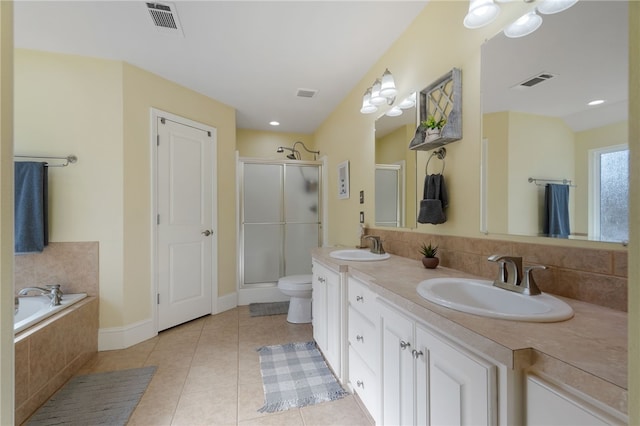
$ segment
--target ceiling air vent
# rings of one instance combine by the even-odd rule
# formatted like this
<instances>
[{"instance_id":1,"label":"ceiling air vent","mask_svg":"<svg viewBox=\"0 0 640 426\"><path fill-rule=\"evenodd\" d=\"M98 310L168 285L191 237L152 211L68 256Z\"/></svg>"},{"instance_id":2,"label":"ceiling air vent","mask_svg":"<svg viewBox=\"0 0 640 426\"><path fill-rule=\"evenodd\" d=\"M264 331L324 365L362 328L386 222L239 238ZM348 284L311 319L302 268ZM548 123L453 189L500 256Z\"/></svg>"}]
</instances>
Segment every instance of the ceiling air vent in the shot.
<instances>
[{"instance_id":1,"label":"ceiling air vent","mask_svg":"<svg viewBox=\"0 0 640 426\"><path fill-rule=\"evenodd\" d=\"M520 88L529 88L544 82L556 76L552 74L544 72L537 75L533 77L529 78L513 87Z\"/></svg>"},{"instance_id":2,"label":"ceiling air vent","mask_svg":"<svg viewBox=\"0 0 640 426\"><path fill-rule=\"evenodd\" d=\"M184 36L175 7L172 3L157 3L147 2L146 5L155 26L160 32Z\"/></svg>"},{"instance_id":3,"label":"ceiling air vent","mask_svg":"<svg viewBox=\"0 0 640 426\"><path fill-rule=\"evenodd\" d=\"M317 93L319 91L312 89L298 89L296 96L299 97L306 98L310 98L314 97Z\"/></svg>"}]
</instances>

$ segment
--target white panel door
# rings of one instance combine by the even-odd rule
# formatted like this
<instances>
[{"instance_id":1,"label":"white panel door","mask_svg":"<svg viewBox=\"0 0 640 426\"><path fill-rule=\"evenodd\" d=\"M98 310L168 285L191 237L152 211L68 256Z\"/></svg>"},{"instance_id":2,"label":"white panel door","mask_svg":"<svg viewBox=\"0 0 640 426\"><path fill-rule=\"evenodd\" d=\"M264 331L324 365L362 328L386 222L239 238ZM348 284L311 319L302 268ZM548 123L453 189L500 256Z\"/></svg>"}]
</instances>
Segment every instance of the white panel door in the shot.
<instances>
[{"instance_id":1,"label":"white panel door","mask_svg":"<svg viewBox=\"0 0 640 426\"><path fill-rule=\"evenodd\" d=\"M157 258L158 262L158 330L163 330L208 314L212 313L213 257L213 248L215 233L213 220L214 140L209 132L163 118L158 118L157 178L158 236Z\"/></svg>"}]
</instances>

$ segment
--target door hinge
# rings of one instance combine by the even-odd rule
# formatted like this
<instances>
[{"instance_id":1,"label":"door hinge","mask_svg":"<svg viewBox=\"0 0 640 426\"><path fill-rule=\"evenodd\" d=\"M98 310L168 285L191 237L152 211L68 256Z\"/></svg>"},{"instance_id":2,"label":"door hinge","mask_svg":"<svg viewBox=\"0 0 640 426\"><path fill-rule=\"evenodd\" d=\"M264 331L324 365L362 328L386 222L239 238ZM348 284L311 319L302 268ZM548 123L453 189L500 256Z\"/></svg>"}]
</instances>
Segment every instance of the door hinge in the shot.
<instances>
[{"instance_id":1,"label":"door hinge","mask_svg":"<svg viewBox=\"0 0 640 426\"><path fill-rule=\"evenodd\" d=\"M160 295L161 294L157 293L157 304L160 304Z\"/></svg>"},{"instance_id":2,"label":"door hinge","mask_svg":"<svg viewBox=\"0 0 640 426\"><path fill-rule=\"evenodd\" d=\"M160 216L158 213L157 218L157 225L161 224L160 223Z\"/></svg>"}]
</instances>

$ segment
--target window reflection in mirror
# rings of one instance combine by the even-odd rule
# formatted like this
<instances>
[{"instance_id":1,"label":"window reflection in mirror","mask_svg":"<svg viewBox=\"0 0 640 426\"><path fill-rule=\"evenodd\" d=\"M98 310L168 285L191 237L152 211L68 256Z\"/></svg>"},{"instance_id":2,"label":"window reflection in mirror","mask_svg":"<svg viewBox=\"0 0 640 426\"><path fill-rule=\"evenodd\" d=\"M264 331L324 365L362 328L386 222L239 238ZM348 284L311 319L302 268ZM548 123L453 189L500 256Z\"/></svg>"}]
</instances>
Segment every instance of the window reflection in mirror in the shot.
<instances>
[{"instance_id":1,"label":"window reflection in mirror","mask_svg":"<svg viewBox=\"0 0 640 426\"><path fill-rule=\"evenodd\" d=\"M628 3L621 1L583 1L560 13L544 16L543 25L531 35L512 40L500 33L482 45L481 76L483 119L483 137L487 142L487 154L483 160L486 173L486 219L488 232L497 233L544 236L545 204L545 179L555 183L566 179L571 181L568 200L570 238L620 242L627 239L627 184L628 180L623 167L603 166L606 176L613 175L618 183L613 190L594 184L596 174L600 172L592 158L595 152L628 144ZM616 196L615 208L603 206L614 192ZM595 106L587 106L594 99L604 99L605 103ZM616 224L617 230L612 232L604 230L611 223ZM541 80L540 84L530 85L531 79ZM540 179L537 184L529 182L529 178Z\"/></svg>"},{"instance_id":2,"label":"window reflection in mirror","mask_svg":"<svg viewBox=\"0 0 640 426\"><path fill-rule=\"evenodd\" d=\"M384 115L377 119L375 125L375 160L376 164L375 179L375 208L374 217L376 226L392 227L415 228L416 224L416 152L408 149L409 143L415 134L416 126L416 107L403 110L403 115L392 117Z\"/></svg>"}]
</instances>

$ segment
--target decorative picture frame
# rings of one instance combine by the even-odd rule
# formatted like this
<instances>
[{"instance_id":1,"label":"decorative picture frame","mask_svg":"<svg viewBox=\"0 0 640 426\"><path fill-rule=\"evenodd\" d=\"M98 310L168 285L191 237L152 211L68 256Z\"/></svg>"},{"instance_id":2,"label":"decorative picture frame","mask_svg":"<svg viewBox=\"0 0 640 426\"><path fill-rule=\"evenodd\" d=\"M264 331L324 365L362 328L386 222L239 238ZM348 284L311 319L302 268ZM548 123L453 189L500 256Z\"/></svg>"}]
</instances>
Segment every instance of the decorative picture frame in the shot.
<instances>
[{"instance_id":1,"label":"decorative picture frame","mask_svg":"<svg viewBox=\"0 0 640 426\"><path fill-rule=\"evenodd\" d=\"M338 164L337 168L338 174L338 199L348 199L350 196L350 192L349 185L350 187L349 178L349 162L348 160Z\"/></svg>"}]
</instances>

